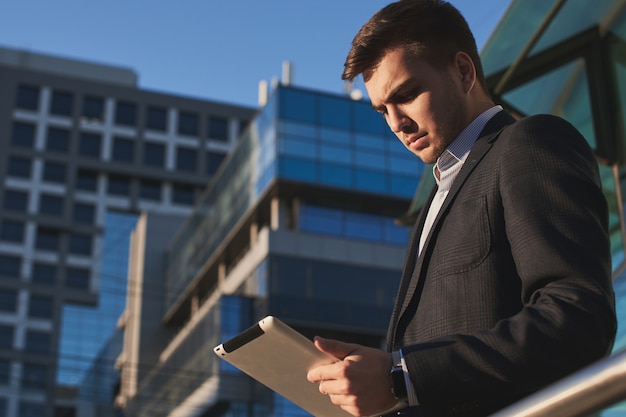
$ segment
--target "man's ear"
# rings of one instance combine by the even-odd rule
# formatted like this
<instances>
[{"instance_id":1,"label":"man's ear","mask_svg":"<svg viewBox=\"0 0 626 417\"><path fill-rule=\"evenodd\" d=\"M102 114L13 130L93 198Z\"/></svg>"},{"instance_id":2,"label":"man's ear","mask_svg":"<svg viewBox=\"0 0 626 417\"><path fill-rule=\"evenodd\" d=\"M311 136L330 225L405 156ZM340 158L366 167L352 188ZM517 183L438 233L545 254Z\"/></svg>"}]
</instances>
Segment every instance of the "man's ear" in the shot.
<instances>
[{"instance_id":1,"label":"man's ear","mask_svg":"<svg viewBox=\"0 0 626 417\"><path fill-rule=\"evenodd\" d=\"M459 76L460 77L464 92L467 93L471 91L474 86L476 82L476 71L475 66L472 60L468 54L464 52L460 51L455 54L455 69Z\"/></svg>"}]
</instances>

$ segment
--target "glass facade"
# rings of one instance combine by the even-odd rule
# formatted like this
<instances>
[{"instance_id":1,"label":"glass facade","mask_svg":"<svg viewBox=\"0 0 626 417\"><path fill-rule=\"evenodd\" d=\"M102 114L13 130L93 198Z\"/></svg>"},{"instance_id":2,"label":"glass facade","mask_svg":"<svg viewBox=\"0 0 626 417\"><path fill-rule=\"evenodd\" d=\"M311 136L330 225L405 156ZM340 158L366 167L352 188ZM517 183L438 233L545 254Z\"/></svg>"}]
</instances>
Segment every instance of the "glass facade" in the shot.
<instances>
[{"instance_id":1,"label":"glass facade","mask_svg":"<svg viewBox=\"0 0 626 417\"><path fill-rule=\"evenodd\" d=\"M367 193L376 196L409 199L415 192L417 181L424 165L403 147L389 130L383 118L377 117L368 102L351 100L346 97L322 94L280 85L230 155L226 159L220 173L201 198L194 211L171 245L168 260L166 307L172 306L210 256L242 217L277 180L289 181L326 187L333 189ZM396 232L380 223L381 233L389 233L388 239Z\"/></svg>"},{"instance_id":2,"label":"glass facade","mask_svg":"<svg viewBox=\"0 0 626 417\"><path fill-rule=\"evenodd\" d=\"M68 304L63 307L62 329L59 347L57 381L60 385L79 385L88 370L94 363L96 357L115 332L117 322L125 307L130 233L134 228L138 217L135 213L107 212L105 220L100 277L101 286L97 308ZM66 272L66 286L73 288L83 288L90 283L87 269L71 268ZM114 381L106 380L98 382L109 388ZM92 387L91 393L99 391ZM107 364L112 368L113 363Z\"/></svg>"}]
</instances>

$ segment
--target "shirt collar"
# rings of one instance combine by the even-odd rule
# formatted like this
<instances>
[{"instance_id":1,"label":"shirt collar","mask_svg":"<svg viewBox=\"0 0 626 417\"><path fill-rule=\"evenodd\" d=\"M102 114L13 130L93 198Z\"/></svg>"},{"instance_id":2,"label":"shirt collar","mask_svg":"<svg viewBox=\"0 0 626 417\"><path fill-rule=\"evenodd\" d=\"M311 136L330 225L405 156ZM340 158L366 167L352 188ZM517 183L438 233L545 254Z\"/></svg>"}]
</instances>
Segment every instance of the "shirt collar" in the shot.
<instances>
[{"instance_id":1,"label":"shirt collar","mask_svg":"<svg viewBox=\"0 0 626 417\"><path fill-rule=\"evenodd\" d=\"M485 111L477 117L451 142L438 159L433 170L437 168L442 175L453 166L460 162L464 162L478 136L488 122L492 117L503 109L501 105L496 105Z\"/></svg>"}]
</instances>

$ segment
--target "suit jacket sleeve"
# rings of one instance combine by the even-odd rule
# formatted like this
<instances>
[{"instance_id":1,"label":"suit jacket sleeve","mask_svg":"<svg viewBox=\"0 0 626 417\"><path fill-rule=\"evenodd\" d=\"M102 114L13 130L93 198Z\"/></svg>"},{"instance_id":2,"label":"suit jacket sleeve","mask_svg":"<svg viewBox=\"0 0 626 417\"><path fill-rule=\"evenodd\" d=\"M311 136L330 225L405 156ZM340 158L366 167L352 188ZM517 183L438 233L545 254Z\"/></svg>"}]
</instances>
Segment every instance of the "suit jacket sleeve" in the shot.
<instances>
[{"instance_id":1,"label":"suit jacket sleeve","mask_svg":"<svg viewBox=\"0 0 626 417\"><path fill-rule=\"evenodd\" d=\"M595 158L585 141L573 127L561 119L550 116L534 116L513 124L504 130L470 175L440 223L457 223L456 238L478 246L471 234L473 225L464 226L462 215L455 211L466 198L480 199L488 224L487 250L485 256L456 276L468 288L463 295L480 294L481 288L499 287L492 297L475 303L468 298L463 324L454 332L441 332L434 337L421 338L427 329L417 324L411 336L411 324L407 324L403 352L416 393L426 415L484 415L510 403L604 356L610 351L616 328L606 201L602 192ZM423 305L446 305L450 286L436 285L428 280L443 282L451 277L434 275L438 264L445 262L455 262L448 252L444 254L435 246L457 241L442 227L434 231L437 243L428 253L420 287L411 301L415 306L408 309L414 321L428 321L427 314L445 316L452 307L420 312ZM455 289L456 301L463 299ZM438 333L435 325L428 332Z\"/></svg>"}]
</instances>

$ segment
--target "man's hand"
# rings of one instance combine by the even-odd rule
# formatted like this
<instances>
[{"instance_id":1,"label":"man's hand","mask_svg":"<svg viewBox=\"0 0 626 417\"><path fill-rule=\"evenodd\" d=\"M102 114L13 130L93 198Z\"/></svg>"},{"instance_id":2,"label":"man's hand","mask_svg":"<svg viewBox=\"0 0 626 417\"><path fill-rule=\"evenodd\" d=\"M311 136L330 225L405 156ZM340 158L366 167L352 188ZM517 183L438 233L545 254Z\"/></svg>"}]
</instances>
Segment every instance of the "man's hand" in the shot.
<instances>
[{"instance_id":1,"label":"man's hand","mask_svg":"<svg viewBox=\"0 0 626 417\"><path fill-rule=\"evenodd\" d=\"M329 396L332 402L354 416L369 416L381 413L392 408L397 402L391 392L390 371L392 363L391 354L384 351L355 344L346 343L330 339L316 338L314 342L316 347L321 351L335 356L339 361L329 365L320 366L309 371L306 378L311 382L319 382L319 389L321 393Z\"/></svg>"}]
</instances>

